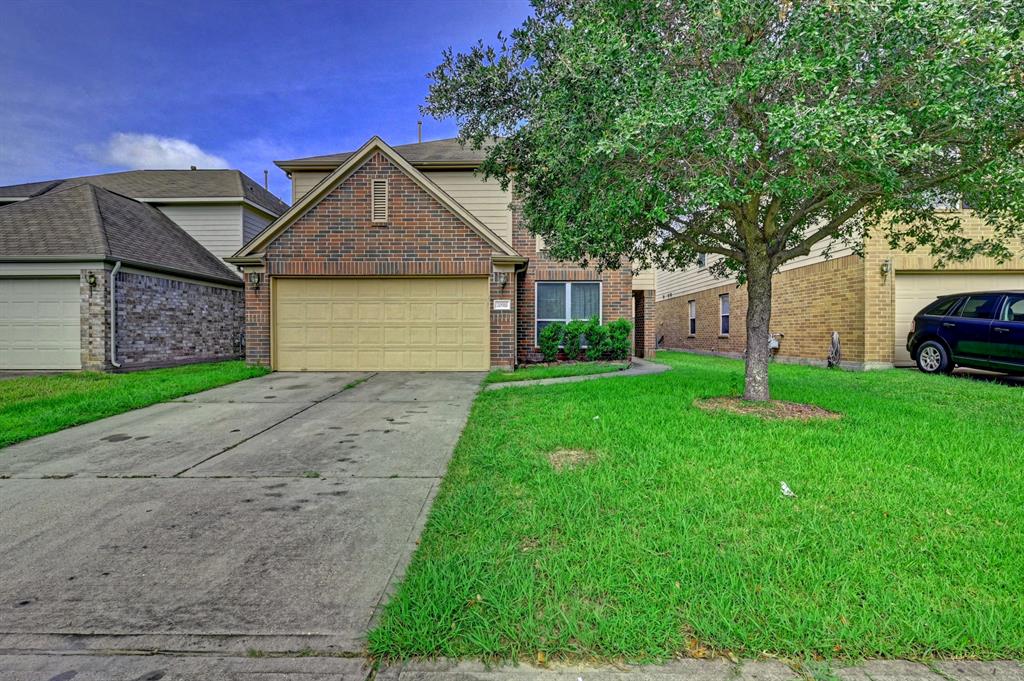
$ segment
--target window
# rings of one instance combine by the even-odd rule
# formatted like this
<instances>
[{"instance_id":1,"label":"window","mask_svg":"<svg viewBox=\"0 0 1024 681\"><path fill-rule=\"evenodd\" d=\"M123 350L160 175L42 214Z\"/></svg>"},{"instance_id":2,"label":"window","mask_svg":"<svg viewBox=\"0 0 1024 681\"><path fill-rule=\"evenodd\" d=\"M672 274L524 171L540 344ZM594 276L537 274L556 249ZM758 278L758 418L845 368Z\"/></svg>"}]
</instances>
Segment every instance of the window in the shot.
<instances>
[{"instance_id":1,"label":"window","mask_svg":"<svg viewBox=\"0 0 1024 681\"><path fill-rule=\"evenodd\" d=\"M693 337L696 333L696 302L697 301L693 300L688 301L689 317L689 335Z\"/></svg>"},{"instance_id":2,"label":"window","mask_svg":"<svg viewBox=\"0 0 1024 681\"><path fill-rule=\"evenodd\" d=\"M730 303L729 294L722 294L720 297L720 310L721 320L720 333L724 336L728 336L730 327Z\"/></svg>"},{"instance_id":3,"label":"window","mask_svg":"<svg viewBox=\"0 0 1024 681\"><path fill-rule=\"evenodd\" d=\"M374 179L372 182L372 194L371 223L386 223L388 218L388 181L385 179Z\"/></svg>"},{"instance_id":4,"label":"window","mask_svg":"<svg viewBox=\"0 0 1024 681\"><path fill-rule=\"evenodd\" d=\"M1009 295L1001 317L1001 321L1024 323L1024 295Z\"/></svg>"},{"instance_id":5,"label":"window","mask_svg":"<svg viewBox=\"0 0 1024 681\"><path fill-rule=\"evenodd\" d=\"M964 318L977 319L993 319L995 315L997 305L1001 297L998 293L991 295L977 295L969 297L961 308L956 316Z\"/></svg>"},{"instance_id":6,"label":"window","mask_svg":"<svg viewBox=\"0 0 1024 681\"><path fill-rule=\"evenodd\" d=\"M707 263L707 254L703 253L699 253L697 256L697 263L698 267L706 267Z\"/></svg>"},{"instance_id":7,"label":"window","mask_svg":"<svg viewBox=\"0 0 1024 681\"><path fill-rule=\"evenodd\" d=\"M538 282L536 290L536 332L538 336L541 329L553 322L565 323L574 319L589 319L593 317L601 318L601 290L599 282Z\"/></svg>"},{"instance_id":8,"label":"window","mask_svg":"<svg viewBox=\"0 0 1024 681\"><path fill-rule=\"evenodd\" d=\"M960 302L961 298L956 296L948 298L940 299L925 309L923 314L934 316L943 316L948 315L953 308Z\"/></svg>"}]
</instances>

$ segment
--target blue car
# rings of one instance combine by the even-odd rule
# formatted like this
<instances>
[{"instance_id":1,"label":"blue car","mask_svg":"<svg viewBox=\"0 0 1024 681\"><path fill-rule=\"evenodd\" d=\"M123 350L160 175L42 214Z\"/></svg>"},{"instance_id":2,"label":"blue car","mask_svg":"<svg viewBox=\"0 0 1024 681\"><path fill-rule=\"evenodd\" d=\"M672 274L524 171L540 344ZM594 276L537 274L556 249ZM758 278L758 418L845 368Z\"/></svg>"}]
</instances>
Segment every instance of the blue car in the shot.
<instances>
[{"instance_id":1,"label":"blue car","mask_svg":"<svg viewBox=\"0 0 1024 681\"><path fill-rule=\"evenodd\" d=\"M1001 291L969 293L943 296L915 315L907 341L907 348L920 371L931 374L951 372L956 366L976 368L1012 374L1024 374L1024 291Z\"/></svg>"}]
</instances>

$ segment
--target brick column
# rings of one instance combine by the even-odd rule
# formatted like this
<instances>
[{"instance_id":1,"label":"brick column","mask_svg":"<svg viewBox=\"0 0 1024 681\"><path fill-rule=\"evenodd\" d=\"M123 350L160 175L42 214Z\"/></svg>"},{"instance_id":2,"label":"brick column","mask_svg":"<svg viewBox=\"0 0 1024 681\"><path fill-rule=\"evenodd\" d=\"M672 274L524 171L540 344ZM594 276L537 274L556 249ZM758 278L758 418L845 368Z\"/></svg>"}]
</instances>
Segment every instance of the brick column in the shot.
<instances>
[{"instance_id":1,"label":"brick column","mask_svg":"<svg viewBox=\"0 0 1024 681\"><path fill-rule=\"evenodd\" d=\"M110 294L110 272L106 268L80 270L81 361L82 369L92 371L106 371L112 368L109 360L110 332L109 300ZM95 284L90 286L89 279L94 278Z\"/></svg>"},{"instance_id":2,"label":"brick column","mask_svg":"<svg viewBox=\"0 0 1024 681\"><path fill-rule=\"evenodd\" d=\"M513 369L516 361L516 305L517 275L513 268L496 269L492 274L490 281L490 363L493 369ZM496 310L494 300L509 301L510 310Z\"/></svg>"},{"instance_id":3,"label":"brick column","mask_svg":"<svg viewBox=\"0 0 1024 681\"><path fill-rule=\"evenodd\" d=\"M260 281L257 287L249 282L248 268L245 273L245 352L247 365L271 367L270 320L270 292L271 280L267 272L260 272Z\"/></svg>"},{"instance_id":4,"label":"brick column","mask_svg":"<svg viewBox=\"0 0 1024 681\"><path fill-rule=\"evenodd\" d=\"M655 290L638 290L633 292L635 311L634 329L635 351L636 356L649 359L654 358L656 354Z\"/></svg>"}]
</instances>

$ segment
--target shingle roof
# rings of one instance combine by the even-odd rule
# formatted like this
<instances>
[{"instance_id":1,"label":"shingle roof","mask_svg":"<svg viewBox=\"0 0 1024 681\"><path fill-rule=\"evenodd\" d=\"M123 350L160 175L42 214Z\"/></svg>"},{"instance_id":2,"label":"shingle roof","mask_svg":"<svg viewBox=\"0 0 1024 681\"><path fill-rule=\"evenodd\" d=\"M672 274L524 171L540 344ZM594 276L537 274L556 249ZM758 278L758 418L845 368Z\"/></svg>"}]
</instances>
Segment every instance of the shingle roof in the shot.
<instances>
[{"instance_id":1,"label":"shingle roof","mask_svg":"<svg viewBox=\"0 0 1024 681\"><path fill-rule=\"evenodd\" d=\"M199 278L241 285L241 280L218 258L212 254L175 223L156 208L88 183L53 190L27 200L0 207L0 258L91 258L123 261L134 266L178 273Z\"/></svg>"},{"instance_id":2,"label":"shingle roof","mask_svg":"<svg viewBox=\"0 0 1024 681\"><path fill-rule=\"evenodd\" d=\"M396 146L391 147L413 166L436 164L458 164L477 165L483 161L487 153L487 145L478 150L461 144L457 138L451 138ZM296 169L304 167L317 168L336 167L341 165L354 151L348 151L339 153L288 160L274 161L282 169Z\"/></svg>"},{"instance_id":3,"label":"shingle roof","mask_svg":"<svg viewBox=\"0 0 1024 681\"><path fill-rule=\"evenodd\" d=\"M11 198L33 197L57 189L89 183L135 199L168 199L189 198L246 199L267 210L276 216L287 210L288 205L239 170L204 169L200 170L137 170L23 184L0 187L0 197Z\"/></svg>"}]
</instances>

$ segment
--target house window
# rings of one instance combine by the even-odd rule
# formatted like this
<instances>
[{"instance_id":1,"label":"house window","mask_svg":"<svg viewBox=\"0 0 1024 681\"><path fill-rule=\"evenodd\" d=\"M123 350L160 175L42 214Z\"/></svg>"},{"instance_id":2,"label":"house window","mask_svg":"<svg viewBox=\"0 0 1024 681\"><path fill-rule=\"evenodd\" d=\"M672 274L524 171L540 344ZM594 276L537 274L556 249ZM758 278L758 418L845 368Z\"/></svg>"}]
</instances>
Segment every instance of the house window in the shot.
<instances>
[{"instance_id":1,"label":"house window","mask_svg":"<svg viewBox=\"0 0 1024 681\"><path fill-rule=\"evenodd\" d=\"M720 331L721 335L728 336L730 331L730 299L729 294L723 294L719 296L720 300L720 312L721 320Z\"/></svg>"},{"instance_id":2,"label":"house window","mask_svg":"<svg viewBox=\"0 0 1024 681\"><path fill-rule=\"evenodd\" d=\"M387 222L388 216L388 181L385 179L374 179L372 182L372 195L371 222L381 224Z\"/></svg>"},{"instance_id":3,"label":"house window","mask_svg":"<svg viewBox=\"0 0 1024 681\"><path fill-rule=\"evenodd\" d=\"M693 300L688 301L689 321L689 335L693 337L696 333L696 301Z\"/></svg>"},{"instance_id":4,"label":"house window","mask_svg":"<svg viewBox=\"0 0 1024 681\"><path fill-rule=\"evenodd\" d=\"M536 286L536 332L538 337L541 329L553 322L567 322L576 319L588 319L595 317L601 318L601 282L538 282Z\"/></svg>"},{"instance_id":5,"label":"house window","mask_svg":"<svg viewBox=\"0 0 1024 681\"><path fill-rule=\"evenodd\" d=\"M703 253L699 253L697 256L697 263L698 267L706 267L707 263L707 254Z\"/></svg>"}]
</instances>

